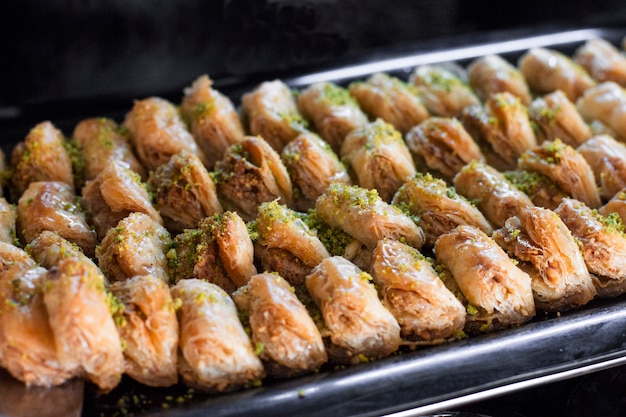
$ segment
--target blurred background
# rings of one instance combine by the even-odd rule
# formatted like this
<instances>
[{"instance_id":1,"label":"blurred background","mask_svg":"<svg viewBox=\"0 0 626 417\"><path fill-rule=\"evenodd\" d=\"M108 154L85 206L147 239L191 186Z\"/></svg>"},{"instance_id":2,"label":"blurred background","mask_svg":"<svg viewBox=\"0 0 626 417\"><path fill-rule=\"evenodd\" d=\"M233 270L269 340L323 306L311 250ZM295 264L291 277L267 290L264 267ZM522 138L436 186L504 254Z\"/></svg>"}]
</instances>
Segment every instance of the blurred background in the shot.
<instances>
[{"instance_id":1,"label":"blurred background","mask_svg":"<svg viewBox=\"0 0 626 417\"><path fill-rule=\"evenodd\" d=\"M286 71L304 71L348 61L363 54L415 44L426 49L431 41L447 37L452 42L469 42L472 35L497 32L554 30L626 22L626 4L623 0L569 1L526 0L522 2L485 0L220 0L4 0L0 14L1 24L0 107L4 108L3 114L15 114L22 108L53 102L99 99L104 101L158 95L182 95L182 89L200 74L207 73L214 79L236 82L243 77L274 78Z\"/></svg>"}]
</instances>

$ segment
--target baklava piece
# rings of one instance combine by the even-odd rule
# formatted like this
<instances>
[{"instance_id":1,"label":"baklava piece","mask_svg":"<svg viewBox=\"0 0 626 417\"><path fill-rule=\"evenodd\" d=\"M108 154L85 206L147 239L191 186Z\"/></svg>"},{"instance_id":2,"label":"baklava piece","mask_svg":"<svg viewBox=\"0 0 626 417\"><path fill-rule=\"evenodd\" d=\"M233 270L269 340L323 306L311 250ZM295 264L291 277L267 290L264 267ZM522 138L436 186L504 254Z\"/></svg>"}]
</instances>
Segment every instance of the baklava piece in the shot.
<instances>
[{"instance_id":1,"label":"baklava piece","mask_svg":"<svg viewBox=\"0 0 626 417\"><path fill-rule=\"evenodd\" d=\"M139 275L123 281L114 282L109 288L114 302L114 318L121 340L124 345L125 373L137 381L149 386L166 387L175 384L178 380L177 364L179 329L174 303L168 285L162 280L151 275Z\"/></svg>"},{"instance_id":2,"label":"baklava piece","mask_svg":"<svg viewBox=\"0 0 626 417\"><path fill-rule=\"evenodd\" d=\"M88 181L82 191L82 197L81 204L87 215L88 222L95 228L99 240L103 239L107 232L112 228L116 226L118 222L133 212L138 212L146 214L161 225L163 222L162 217L152 204L151 196L146 184L141 181L141 177L130 169L128 165L120 161L115 161L110 164L92 181Z\"/></svg>"},{"instance_id":3,"label":"baklava piece","mask_svg":"<svg viewBox=\"0 0 626 417\"><path fill-rule=\"evenodd\" d=\"M70 257L60 261L57 267L50 270L46 278L43 297L47 310L60 362L63 366L87 377L103 391L111 391L120 381L125 368L121 342L111 312L105 288L105 279L103 275L79 258Z\"/></svg>"},{"instance_id":4,"label":"baklava piece","mask_svg":"<svg viewBox=\"0 0 626 417\"><path fill-rule=\"evenodd\" d=\"M61 131L56 128L51 122L47 121L38 124L30 130L25 139L13 148L10 161L11 173L10 192L13 202L17 200L28 187L31 182L44 181L54 181L63 182L73 188L74 182L71 158L66 148L67 142Z\"/></svg>"},{"instance_id":5,"label":"baklava piece","mask_svg":"<svg viewBox=\"0 0 626 417\"><path fill-rule=\"evenodd\" d=\"M396 351L401 343L400 326L392 314L383 306L373 285L369 274L362 271L349 261L341 257L330 257L322 261L306 279L306 288L321 311L324 324L327 330L324 335L329 357L332 361L339 363L356 364L362 361L385 357Z\"/></svg>"},{"instance_id":6,"label":"baklava piece","mask_svg":"<svg viewBox=\"0 0 626 417\"><path fill-rule=\"evenodd\" d=\"M86 217L81 208L73 189L70 185L60 182L47 181L47 182L32 182L19 200L17 208L17 233L25 243L29 243L45 230L54 231L66 239L80 246L87 256L93 257L96 245L96 234L87 223Z\"/></svg>"},{"instance_id":7,"label":"baklava piece","mask_svg":"<svg viewBox=\"0 0 626 417\"><path fill-rule=\"evenodd\" d=\"M317 135L309 132L301 134L286 145L281 154L281 158L289 173L294 187L294 197L296 208L302 212L314 207L316 199L334 182L340 182L350 185L352 181L344 165L326 142Z\"/></svg>"},{"instance_id":8,"label":"baklava piece","mask_svg":"<svg viewBox=\"0 0 626 417\"><path fill-rule=\"evenodd\" d=\"M609 199L626 187L626 144L617 141L608 135L595 135L577 148L578 153L582 155L588 163L593 171L596 182L600 190L601 198Z\"/></svg>"},{"instance_id":9,"label":"baklava piece","mask_svg":"<svg viewBox=\"0 0 626 417\"><path fill-rule=\"evenodd\" d=\"M595 85L595 81L590 77L584 69L574 62L568 57L561 53L551 49L541 48L532 48L523 55L518 62L518 66L523 74L531 90L537 94L546 94L558 90L562 90L570 100L574 101L583 94L584 91Z\"/></svg>"},{"instance_id":10,"label":"baklava piece","mask_svg":"<svg viewBox=\"0 0 626 417\"><path fill-rule=\"evenodd\" d=\"M569 196L581 201L593 208L598 208L601 204L600 194L598 189L593 171L583 156L570 146L558 140L551 142L545 142L540 146L525 152L518 161L518 169L534 172L547 176L562 190Z\"/></svg>"},{"instance_id":11,"label":"baklava piece","mask_svg":"<svg viewBox=\"0 0 626 417\"><path fill-rule=\"evenodd\" d=\"M195 228L200 220L206 217L224 212L218 199L216 186L209 173L198 157L193 154L184 151L178 154L173 155L169 161L151 173L149 184L154 192L154 205L163 218L166 228L173 233L181 232L185 229Z\"/></svg>"},{"instance_id":12,"label":"baklava piece","mask_svg":"<svg viewBox=\"0 0 626 417\"><path fill-rule=\"evenodd\" d=\"M617 213L610 214L606 217L587 207L581 202L571 199L565 199L555 211L570 230L579 243L587 268L592 275L599 297L610 297L620 295L626 291L626 238L623 224Z\"/></svg>"},{"instance_id":13,"label":"baklava piece","mask_svg":"<svg viewBox=\"0 0 626 417\"><path fill-rule=\"evenodd\" d=\"M275 80L261 83L254 91L244 94L242 98L243 109L249 125L250 133L255 136L259 136L267 141L276 152L280 153L288 143L302 133L308 131L308 123L299 112L293 93L286 84L279 80Z\"/></svg>"},{"instance_id":14,"label":"baklava piece","mask_svg":"<svg viewBox=\"0 0 626 417\"><path fill-rule=\"evenodd\" d=\"M520 211L517 215L507 220L504 227L495 231L493 237L511 256L520 261L520 267L531 276L533 292L537 309L544 311L562 311L584 305L595 297L596 290L577 243L571 232L555 212L539 207L532 207Z\"/></svg>"},{"instance_id":15,"label":"baklava piece","mask_svg":"<svg viewBox=\"0 0 626 417\"><path fill-rule=\"evenodd\" d=\"M389 203L399 187L416 173L411 154L404 141L400 132L395 129L392 125L385 122L380 118L375 121L355 130L346 136L341 149L341 157L354 173L359 186L370 189L376 189L383 200Z\"/></svg>"},{"instance_id":16,"label":"baklava piece","mask_svg":"<svg viewBox=\"0 0 626 417\"><path fill-rule=\"evenodd\" d=\"M501 170L514 168L519 157L523 152L536 146L537 141L530 122L526 108L517 97L507 92L493 94L487 99L484 110L480 105L466 107L463 111L462 116L463 125L466 129L483 148L489 162Z\"/></svg>"},{"instance_id":17,"label":"baklava piece","mask_svg":"<svg viewBox=\"0 0 626 417\"><path fill-rule=\"evenodd\" d=\"M411 77L411 83L417 87L420 96L429 112L435 116L444 117L456 117L467 105L480 104L479 100L466 82L452 72L445 68L436 66L427 65L423 65L416 68Z\"/></svg>"},{"instance_id":18,"label":"baklava piece","mask_svg":"<svg viewBox=\"0 0 626 417\"><path fill-rule=\"evenodd\" d=\"M78 374L77 370L60 361L53 331L44 302L43 291L47 270L41 267L23 250L7 243L0 242L0 261L2 268L0 272L0 340L0 366L4 368L15 378L29 386L51 387L63 384Z\"/></svg>"},{"instance_id":19,"label":"baklava piece","mask_svg":"<svg viewBox=\"0 0 626 417\"><path fill-rule=\"evenodd\" d=\"M477 144L459 121L454 118L431 117L413 128L405 136L405 140L419 170L433 171L443 176L446 180L451 181L455 174L465 165L475 160L484 161L485 157Z\"/></svg>"},{"instance_id":20,"label":"baklava piece","mask_svg":"<svg viewBox=\"0 0 626 417\"><path fill-rule=\"evenodd\" d=\"M529 117L534 124L536 128L537 137L540 142L551 141L558 139L572 147L576 147L583 143L591 137L592 132L577 109L575 104L559 89L553 92L535 99L528 108Z\"/></svg>"},{"instance_id":21,"label":"baklava piece","mask_svg":"<svg viewBox=\"0 0 626 417\"><path fill-rule=\"evenodd\" d=\"M341 229L362 243L370 249L374 249L379 239L388 238L403 241L410 245L419 249L425 242L424 232L410 217L404 214L400 209L385 202L380 198L375 190L369 190L356 186L350 186L337 183L331 185L328 191L318 198L316 205L316 213L322 221L332 227Z\"/></svg>"},{"instance_id":22,"label":"baklava piece","mask_svg":"<svg viewBox=\"0 0 626 417\"><path fill-rule=\"evenodd\" d=\"M534 205L527 195L506 179L502 173L490 166L479 162L473 162L462 168L453 180L456 191L471 201L495 227L502 227L508 218L515 215L522 209Z\"/></svg>"},{"instance_id":23,"label":"baklava piece","mask_svg":"<svg viewBox=\"0 0 626 417\"><path fill-rule=\"evenodd\" d=\"M437 261L449 270L466 303L467 312L465 330L470 333L486 332L525 323L536 315L530 276L519 268L515 263L494 240L478 229L471 226L460 226L449 233L440 236L435 243L435 252Z\"/></svg>"},{"instance_id":24,"label":"baklava piece","mask_svg":"<svg viewBox=\"0 0 626 417\"><path fill-rule=\"evenodd\" d=\"M168 261L166 254L171 242L170 234L166 229L149 216L142 213L134 212L123 219L114 227L109 230L96 250L96 256L98 260L98 264L105 276L112 281L119 281L128 279L138 275L151 275L169 284L170 278L168 272Z\"/></svg>"},{"instance_id":25,"label":"baklava piece","mask_svg":"<svg viewBox=\"0 0 626 417\"><path fill-rule=\"evenodd\" d=\"M619 140L626 141L626 91L619 85L614 82L608 81L587 90L576 103L578 111L588 123L599 122L607 127L614 137Z\"/></svg>"},{"instance_id":26,"label":"baklava piece","mask_svg":"<svg viewBox=\"0 0 626 417\"><path fill-rule=\"evenodd\" d=\"M423 344L436 344L462 335L466 319L466 311L464 306L444 284L435 271L430 261L415 249L397 241L387 240L380 240L374 252L371 270L373 278L385 306L392 313L399 323L402 337L408 341Z\"/></svg>"},{"instance_id":27,"label":"baklava piece","mask_svg":"<svg viewBox=\"0 0 626 417\"><path fill-rule=\"evenodd\" d=\"M265 375L262 363L253 348L252 344L239 319L235 304L228 294L216 285L197 279L183 279L171 289L172 298L181 304L177 311L180 332L179 345L178 371L182 380L186 385L206 391L219 392L235 389L262 379Z\"/></svg>"},{"instance_id":28,"label":"baklava piece","mask_svg":"<svg viewBox=\"0 0 626 417\"><path fill-rule=\"evenodd\" d=\"M317 369L328 360L322 337L315 323L289 283L279 275L266 273L253 276L246 286L242 287L233 294L233 298L239 310L245 312L252 336L252 340L260 358L263 362L267 374L279 377L289 377L312 372Z\"/></svg>"},{"instance_id":29,"label":"baklava piece","mask_svg":"<svg viewBox=\"0 0 626 417\"><path fill-rule=\"evenodd\" d=\"M597 38L589 40L582 46L577 49L574 54L574 61L583 67L593 78L599 82L611 81L615 82L623 87L626 87L626 58L615 46L603 39Z\"/></svg>"},{"instance_id":30,"label":"baklava piece","mask_svg":"<svg viewBox=\"0 0 626 417\"><path fill-rule=\"evenodd\" d=\"M330 256L324 245L317 237L317 233L309 228L307 224L292 210L275 202L263 203L259 208L259 213L254 225L254 229L258 237L255 242L255 256L259 259L264 271L278 273L292 285L298 285L303 283L306 276L325 258Z\"/></svg>"},{"instance_id":31,"label":"baklava piece","mask_svg":"<svg viewBox=\"0 0 626 417\"><path fill-rule=\"evenodd\" d=\"M179 109L167 100L157 97L152 97L141 100L136 100L132 108L126 115L123 125L130 132L130 138L138 157L144 166L150 171L167 162L174 155L184 150L197 155L204 163L208 163L204 154L195 141L193 136L188 130L180 114Z\"/></svg>"},{"instance_id":32,"label":"baklava piece","mask_svg":"<svg viewBox=\"0 0 626 417\"><path fill-rule=\"evenodd\" d=\"M426 238L426 245L432 247L439 235L449 232L459 225L473 225L489 235L492 233L492 227L481 212L464 197L456 192L453 187L448 187L443 180L434 178L429 174L418 174L401 186L391 203L419 219L418 224L424 231Z\"/></svg>"},{"instance_id":33,"label":"baklava piece","mask_svg":"<svg viewBox=\"0 0 626 417\"><path fill-rule=\"evenodd\" d=\"M429 112L423 104L414 85L408 84L395 77L382 73L377 73L372 75L363 82L354 82L350 84L349 89L350 94L355 97L362 109L374 120L379 118L395 127L400 133L404 134L411 128L429 117Z\"/></svg>"},{"instance_id":34,"label":"baklava piece","mask_svg":"<svg viewBox=\"0 0 626 417\"><path fill-rule=\"evenodd\" d=\"M523 105L528 106L531 101L531 95L527 83L520 71L510 63L498 55L488 55L476 59L469 64L468 69L468 80L470 85L481 100L486 101L491 95L503 92L507 92L519 98Z\"/></svg>"},{"instance_id":35,"label":"baklava piece","mask_svg":"<svg viewBox=\"0 0 626 417\"><path fill-rule=\"evenodd\" d=\"M212 169L215 163L222 158L227 148L234 144L239 143L243 140L245 133L238 112L229 98L212 88L213 81L206 75L202 75L195 80L192 85L184 89L184 95L181 105L181 110L184 120L188 123L190 131L199 147L205 156L205 162L208 169Z\"/></svg>"},{"instance_id":36,"label":"baklava piece","mask_svg":"<svg viewBox=\"0 0 626 417\"><path fill-rule=\"evenodd\" d=\"M297 99L298 108L306 119L310 120L318 133L331 147L335 153L339 153L345 136L353 130L363 126L368 123L367 117L360 108L356 100L349 94L348 90L333 83L322 82L313 84L301 92Z\"/></svg>"},{"instance_id":37,"label":"baklava piece","mask_svg":"<svg viewBox=\"0 0 626 417\"><path fill-rule=\"evenodd\" d=\"M251 276L257 273L254 263L254 246L245 223L236 212L225 212L224 214L208 217L201 221L197 229L189 229L175 237L171 246L167 253L168 263L172 279L177 282L183 279L196 278L214 283L229 293L246 284Z\"/></svg>"},{"instance_id":38,"label":"baklava piece","mask_svg":"<svg viewBox=\"0 0 626 417\"><path fill-rule=\"evenodd\" d=\"M245 221L255 219L258 207L261 203L278 199L280 203L293 207L293 195L292 184L287 169L274 149L262 139L257 137L248 137L241 143L230 147L226 152L224 159L217 162L216 167L215 179L219 198L225 210L236 210Z\"/></svg>"},{"instance_id":39,"label":"baklava piece","mask_svg":"<svg viewBox=\"0 0 626 417\"><path fill-rule=\"evenodd\" d=\"M116 160L122 161L128 164L129 168L140 175L142 179L147 179L147 172L135 156L129 140L129 132L119 126L114 120L106 118L90 118L81 121L75 126L72 137L72 142L82 161L82 176L79 186L83 185L85 181L93 180L104 170L107 165Z\"/></svg>"}]
</instances>

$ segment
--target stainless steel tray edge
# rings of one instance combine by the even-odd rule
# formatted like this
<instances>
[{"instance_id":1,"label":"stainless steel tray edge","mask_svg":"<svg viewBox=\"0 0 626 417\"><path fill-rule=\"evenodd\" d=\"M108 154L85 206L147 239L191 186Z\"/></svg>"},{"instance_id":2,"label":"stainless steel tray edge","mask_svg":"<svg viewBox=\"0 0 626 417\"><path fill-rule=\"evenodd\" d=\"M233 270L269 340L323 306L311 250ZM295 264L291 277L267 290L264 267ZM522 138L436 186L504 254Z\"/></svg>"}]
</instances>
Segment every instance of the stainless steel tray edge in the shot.
<instances>
[{"instance_id":1,"label":"stainless steel tray edge","mask_svg":"<svg viewBox=\"0 0 626 417\"><path fill-rule=\"evenodd\" d=\"M364 417L397 413L396 417L404 417L434 412L545 383L575 376L626 363L626 299L608 303L601 302L587 310L574 311L561 317L534 322L515 328L401 354L374 362L286 381L275 381L266 386L246 391L207 398L186 409L151 412L144 416L193 417L205 415L218 416L317 416L344 415Z\"/></svg>"}]
</instances>

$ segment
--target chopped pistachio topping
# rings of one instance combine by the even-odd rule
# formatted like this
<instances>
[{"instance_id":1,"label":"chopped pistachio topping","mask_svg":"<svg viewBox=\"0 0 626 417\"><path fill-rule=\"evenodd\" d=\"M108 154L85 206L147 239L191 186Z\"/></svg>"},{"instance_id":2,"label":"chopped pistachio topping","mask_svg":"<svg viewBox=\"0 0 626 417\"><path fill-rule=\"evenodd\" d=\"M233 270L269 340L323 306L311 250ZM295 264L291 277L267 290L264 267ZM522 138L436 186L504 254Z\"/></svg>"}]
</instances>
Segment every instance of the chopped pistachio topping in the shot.
<instances>
[{"instance_id":1,"label":"chopped pistachio topping","mask_svg":"<svg viewBox=\"0 0 626 417\"><path fill-rule=\"evenodd\" d=\"M614 212L610 213L606 216L599 214L595 208L593 212L597 220L601 222L605 227L607 232L624 233L625 229L623 222L618 213Z\"/></svg>"},{"instance_id":2,"label":"chopped pistachio topping","mask_svg":"<svg viewBox=\"0 0 626 417\"><path fill-rule=\"evenodd\" d=\"M315 209L311 209L307 214L298 213L298 214L310 229L316 230L317 236L332 256L340 256L345 253L345 249L350 243L354 241L354 238L340 229L333 228L320 219Z\"/></svg>"},{"instance_id":3,"label":"chopped pistachio topping","mask_svg":"<svg viewBox=\"0 0 626 417\"><path fill-rule=\"evenodd\" d=\"M374 123L370 123L362 128L362 132L367 140L364 146L369 150L378 148L382 145L396 143L403 143L402 134L392 125L386 122L381 119L377 119Z\"/></svg>"},{"instance_id":4,"label":"chopped pistachio topping","mask_svg":"<svg viewBox=\"0 0 626 417\"><path fill-rule=\"evenodd\" d=\"M322 100L329 105L334 106L357 106L355 99L349 94L348 90L337 85L332 83L326 83L323 88L322 93Z\"/></svg>"},{"instance_id":5,"label":"chopped pistachio topping","mask_svg":"<svg viewBox=\"0 0 626 417\"><path fill-rule=\"evenodd\" d=\"M433 67L430 71L427 72L424 78L425 83L445 91L446 92L450 92L453 88L460 87L465 87L465 83L459 78L455 76L450 72L442 68Z\"/></svg>"}]
</instances>

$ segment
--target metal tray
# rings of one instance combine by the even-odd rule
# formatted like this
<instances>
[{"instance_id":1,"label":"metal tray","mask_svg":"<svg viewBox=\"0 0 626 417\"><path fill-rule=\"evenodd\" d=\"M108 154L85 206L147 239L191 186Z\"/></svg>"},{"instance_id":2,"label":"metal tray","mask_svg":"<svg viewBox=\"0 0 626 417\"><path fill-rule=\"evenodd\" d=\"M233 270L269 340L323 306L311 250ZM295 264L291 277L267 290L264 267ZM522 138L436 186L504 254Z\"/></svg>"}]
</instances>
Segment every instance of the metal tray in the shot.
<instances>
[{"instance_id":1,"label":"metal tray","mask_svg":"<svg viewBox=\"0 0 626 417\"><path fill-rule=\"evenodd\" d=\"M181 417L210 416L369 416L392 415L398 417L421 415L441 411L491 397L624 364L626 359L626 299L623 295L614 299L594 301L583 308L560 315L542 315L524 325L443 345L404 351L385 359L350 367L326 367L315 374L288 380L265 379L262 386L218 395L209 395L179 386L163 389L145 387L125 377L120 386L107 395L99 395L91 384L85 384L83 401L83 382L73 382L60 388L27 390L4 372L0 372L0 393L12 392L10 399L0 395L0 416L60 415L54 407L43 411L41 405L47 400L64 404L73 416L119 416L123 415ZM545 46L570 54L587 39L600 37L618 44L626 33L623 28L605 27L570 31L559 31L540 35L498 38L495 34L475 37L474 44L448 48L441 42L364 57L361 62L299 75L277 76L296 89L317 81L347 82L377 72L385 72L405 78L414 67L421 64L451 62L465 65L474 58L488 54L500 54L513 62L531 47ZM238 101L242 93L253 88L257 80L216 80L215 87ZM20 121L0 127L0 142L5 148L16 140L13 133L31 122L23 117ZM77 113L70 117L49 118L61 128L70 129L81 115ZM119 118L127 109L118 108L95 114ZM27 412L34 407L39 410L34 415Z\"/></svg>"}]
</instances>

